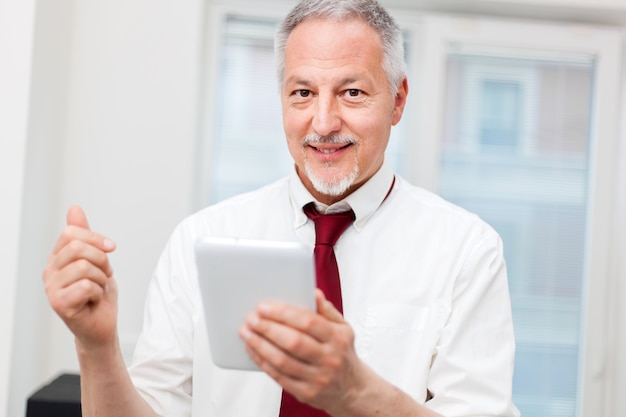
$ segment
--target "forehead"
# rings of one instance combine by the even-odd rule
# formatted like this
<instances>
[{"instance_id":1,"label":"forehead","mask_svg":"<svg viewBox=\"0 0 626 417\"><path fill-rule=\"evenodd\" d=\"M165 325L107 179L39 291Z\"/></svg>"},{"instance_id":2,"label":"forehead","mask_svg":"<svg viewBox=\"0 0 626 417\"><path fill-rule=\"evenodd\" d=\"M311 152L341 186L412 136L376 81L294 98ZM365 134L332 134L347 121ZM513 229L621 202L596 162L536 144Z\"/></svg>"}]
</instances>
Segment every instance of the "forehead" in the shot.
<instances>
[{"instance_id":1,"label":"forehead","mask_svg":"<svg viewBox=\"0 0 626 417\"><path fill-rule=\"evenodd\" d=\"M331 67L342 63L371 61L370 64L382 65L382 44L379 34L363 20L354 18L342 19L315 18L304 21L294 28L287 41L285 49L285 63L288 71L290 66L301 64L307 64L323 67Z\"/></svg>"}]
</instances>

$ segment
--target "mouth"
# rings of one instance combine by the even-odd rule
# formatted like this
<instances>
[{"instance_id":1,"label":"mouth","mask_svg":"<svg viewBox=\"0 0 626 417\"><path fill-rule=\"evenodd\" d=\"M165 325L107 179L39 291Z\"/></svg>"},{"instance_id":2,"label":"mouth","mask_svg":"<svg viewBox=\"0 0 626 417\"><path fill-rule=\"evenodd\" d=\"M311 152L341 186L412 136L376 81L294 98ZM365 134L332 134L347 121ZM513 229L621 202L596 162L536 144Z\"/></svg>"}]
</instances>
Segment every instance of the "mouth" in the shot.
<instances>
[{"instance_id":1,"label":"mouth","mask_svg":"<svg viewBox=\"0 0 626 417\"><path fill-rule=\"evenodd\" d=\"M310 147L314 150L321 153L326 155L341 151L353 145L353 143L346 143L346 144L338 146L336 145L338 144L331 145L321 144L317 145L309 144Z\"/></svg>"},{"instance_id":2,"label":"mouth","mask_svg":"<svg viewBox=\"0 0 626 417\"><path fill-rule=\"evenodd\" d=\"M358 145L358 140L351 136L332 136L324 137L313 134L304 138L303 143L303 147L309 149L321 158L326 161L334 160L341 157L345 151L355 145Z\"/></svg>"}]
</instances>

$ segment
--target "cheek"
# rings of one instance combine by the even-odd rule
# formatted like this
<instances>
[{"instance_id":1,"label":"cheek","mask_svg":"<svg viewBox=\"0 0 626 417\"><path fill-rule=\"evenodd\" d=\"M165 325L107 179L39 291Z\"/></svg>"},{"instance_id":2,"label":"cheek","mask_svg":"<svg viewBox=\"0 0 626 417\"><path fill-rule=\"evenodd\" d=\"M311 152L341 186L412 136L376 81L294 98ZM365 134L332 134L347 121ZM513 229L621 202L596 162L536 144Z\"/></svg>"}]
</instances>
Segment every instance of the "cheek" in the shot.
<instances>
[{"instance_id":1,"label":"cheek","mask_svg":"<svg viewBox=\"0 0 626 417\"><path fill-rule=\"evenodd\" d=\"M296 138L298 137L287 135L286 139L287 145L288 150L294 160L302 159L303 155L303 151L301 141Z\"/></svg>"},{"instance_id":2,"label":"cheek","mask_svg":"<svg viewBox=\"0 0 626 417\"><path fill-rule=\"evenodd\" d=\"M390 117L381 117L381 113L373 113L366 117L362 117L358 122L354 124L357 133L366 143L363 144L370 150L384 148L389 137L391 130ZM389 116L386 113L385 116Z\"/></svg>"},{"instance_id":3,"label":"cheek","mask_svg":"<svg viewBox=\"0 0 626 417\"><path fill-rule=\"evenodd\" d=\"M359 152L359 157L364 165L372 164L376 165L383 159L385 150L388 144L391 131L387 120L382 120L379 118L377 123L372 119L368 120L367 125L362 125L363 129L361 132L361 139L362 139Z\"/></svg>"},{"instance_id":4,"label":"cheek","mask_svg":"<svg viewBox=\"0 0 626 417\"><path fill-rule=\"evenodd\" d=\"M283 125L286 132L298 132L303 129L306 129L307 124L308 116L306 111L293 109L287 106L283 108Z\"/></svg>"},{"instance_id":5,"label":"cheek","mask_svg":"<svg viewBox=\"0 0 626 417\"><path fill-rule=\"evenodd\" d=\"M288 109L283 111L283 128L288 147L290 152L294 158L302 157L302 140L309 132L309 126L306 114L300 111L291 111Z\"/></svg>"},{"instance_id":6,"label":"cheek","mask_svg":"<svg viewBox=\"0 0 626 417\"><path fill-rule=\"evenodd\" d=\"M292 132L290 133L286 132L286 142L288 151L296 165L301 165L305 158L305 151L302 145L302 136L297 135Z\"/></svg>"}]
</instances>

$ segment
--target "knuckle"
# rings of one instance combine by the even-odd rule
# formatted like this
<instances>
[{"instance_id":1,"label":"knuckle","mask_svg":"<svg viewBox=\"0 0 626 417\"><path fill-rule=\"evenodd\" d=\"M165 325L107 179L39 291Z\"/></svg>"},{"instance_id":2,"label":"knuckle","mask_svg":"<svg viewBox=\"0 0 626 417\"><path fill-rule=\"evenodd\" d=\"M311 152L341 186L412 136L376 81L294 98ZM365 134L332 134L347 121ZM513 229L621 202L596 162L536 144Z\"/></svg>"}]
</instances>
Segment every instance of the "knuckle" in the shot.
<instances>
[{"instance_id":1,"label":"knuckle","mask_svg":"<svg viewBox=\"0 0 626 417\"><path fill-rule=\"evenodd\" d=\"M289 350L291 351L295 351L299 350L302 346L303 345L303 341L301 337L297 336L293 336L286 339L285 343L285 347Z\"/></svg>"},{"instance_id":2,"label":"knuckle","mask_svg":"<svg viewBox=\"0 0 626 417\"><path fill-rule=\"evenodd\" d=\"M44 288L46 295L50 298L53 293L53 288L54 288L51 281L53 280L47 280L45 281L44 282Z\"/></svg>"},{"instance_id":3,"label":"knuckle","mask_svg":"<svg viewBox=\"0 0 626 417\"><path fill-rule=\"evenodd\" d=\"M61 231L60 239L61 241L68 242L74 241L76 238L76 227L74 226L68 226Z\"/></svg>"},{"instance_id":4,"label":"knuckle","mask_svg":"<svg viewBox=\"0 0 626 417\"><path fill-rule=\"evenodd\" d=\"M307 315L307 316L303 318L302 324L302 328L305 332L309 332L316 327L317 317L315 316Z\"/></svg>"},{"instance_id":5,"label":"knuckle","mask_svg":"<svg viewBox=\"0 0 626 417\"><path fill-rule=\"evenodd\" d=\"M335 356L331 355L327 355L325 363L326 361L325 366L333 371L335 371L339 370L342 366L343 362L340 357ZM328 382L327 378L325 382Z\"/></svg>"},{"instance_id":6,"label":"knuckle","mask_svg":"<svg viewBox=\"0 0 626 417\"><path fill-rule=\"evenodd\" d=\"M314 383L312 386L315 387L315 391L310 394L314 395L318 395L316 394L323 389L331 384L331 379L329 375L327 374L320 374L315 378Z\"/></svg>"},{"instance_id":7,"label":"knuckle","mask_svg":"<svg viewBox=\"0 0 626 417\"><path fill-rule=\"evenodd\" d=\"M75 267L77 271L78 274L82 277L83 277L89 274L91 270L92 266L90 262L85 259L80 259L76 261L75 262Z\"/></svg>"},{"instance_id":8,"label":"knuckle","mask_svg":"<svg viewBox=\"0 0 626 417\"><path fill-rule=\"evenodd\" d=\"M57 297L50 297L49 300L50 305L52 309L56 312L58 312L61 310L62 306Z\"/></svg>"},{"instance_id":9,"label":"knuckle","mask_svg":"<svg viewBox=\"0 0 626 417\"><path fill-rule=\"evenodd\" d=\"M289 364L289 360L286 354L282 353L278 355L277 356L273 365L278 369L283 369Z\"/></svg>"},{"instance_id":10,"label":"knuckle","mask_svg":"<svg viewBox=\"0 0 626 417\"><path fill-rule=\"evenodd\" d=\"M354 344L355 337L354 332L349 326L345 326L335 332L333 338L341 349L346 349L352 347Z\"/></svg>"},{"instance_id":11,"label":"knuckle","mask_svg":"<svg viewBox=\"0 0 626 417\"><path fill-rule=\"evenodd\" d=\"M86 293L90 291L92 291L91 290L93 286L93 282L87 279L82 279L76 283L77 289L80 293Z\"/></svg>"},{"instance_id":12,"label":"knuckle","mask_svg":"<svg viewBox=\"0 0 626 417\"><path fill-rule=\"evenodd\" d=\"M53 274L51 265L48 264L44 269L42 275L42 279L44 282L44 283L49 281L51 276Z\"/></svg>"},{"instance_id":13,"label":"knuckle","mask_svg":"<svg viewBox=\"0 0 626 417\"><path fill-rule=\"evenodd\" d=\"M50 293L48 299L49 303L53 310L60 314L60 312L64 310L65 306L63 301L62 298L53 293Z\"/></svg>"},{"instance_id":14,"label":"knuckle","mask_svg":"<svg viewBox=\"0 0 626 417\"><path fill-rule=\"evenodd\" d=\"M353 343L351 339L347 337L340 337L336 339L338 340L337 341L341 350L344 351L347 349L352 347L353 345Z\"/></svg>"},{"instance_id":15,"label":"knuckle","mask_svg":"<svg viewBox=\"0 0 626 417\"><path fill-rule=\"evenodd\" d=\"M315 399L318 394L318 392L317 388L312 385L307 385L300 393L299 397L298 395L300 401L306 403L310 402Z\"/></svg>"},{"instance_id":16,"label":"knuckle","mask_svg":"<svg viewBox=\"0 0 626 417\"><path fill-rule=\"evenodd\" d=\"M68 248L73 254L78 255L82 254L85 246L83 242L79 240L75 239L72 239L67 245Z\"/></svg>"},{"instance_id":17,"label":"knuckle","mask_svg":"<svg viewBox=\"0 0 626 417\"><path fill-rule=\"evenodd\" d=\"M98 265L104 265L107 263L108 259L106 253L100 251L99 250L95 256L96 256L95 262L96 261Z\"/></svg>"},{"instance_id":18,"label":"knuckle","mask_svg":"<svg viewBox=\"0 0 626 417\"><path fill-rule=\"evenodd\" d=\"M52 299L55 293L58 289L58 286L56 277L56 273L51 271L46 268L48 270L44 272L43 280L44 286L44 290L49 299Z\"/></svg>"},{"instance_id":19,"label":"knuckle","mask_svg":"<svg viewBox=\"0 0 626 417\"><path fill-rule=\"evenodd\" d=\"M73 235L72 230L73 230L71 226L68 226L63 229L60 235L60 240L67 240L65 241L73 240Z\"/></svg>"}]
</instances>

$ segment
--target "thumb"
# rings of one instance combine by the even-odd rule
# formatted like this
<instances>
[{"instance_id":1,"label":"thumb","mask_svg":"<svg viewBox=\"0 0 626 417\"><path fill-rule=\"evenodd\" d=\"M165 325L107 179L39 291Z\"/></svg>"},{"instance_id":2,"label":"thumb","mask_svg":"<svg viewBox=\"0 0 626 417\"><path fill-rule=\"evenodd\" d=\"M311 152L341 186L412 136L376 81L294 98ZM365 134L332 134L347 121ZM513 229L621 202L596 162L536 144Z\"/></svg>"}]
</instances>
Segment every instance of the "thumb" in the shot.
<instances>
[{"instance_id":1,"label":"thumb","mask_svg":"<svg viewBox=\"0 0 626 417\"><path fill-rule=\"evenodd\" d=\"M318 313L327 319L331 321L339 323L344 322L344 318L342 314L336 309L332 302L327 299L324 294L320 289L316 289L316 300Z\"/></svg>"},{"instance_id":2,"label":"thumb","mask_svg":"<svg viewBox=\"0 0 626 417\"><path fill-rule=\"evenodd\" d=\"M78 205L74 205L68 209L67 215L66 217L68 226L75 226L83 228L89 230L91 230L85 214L82 208Z\"/></svg>"}]
</instances>

